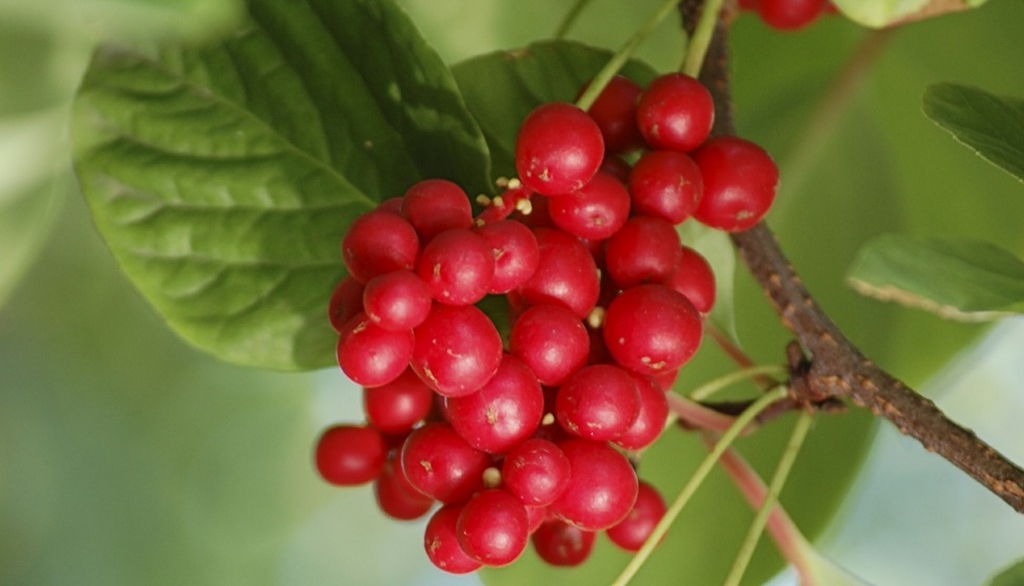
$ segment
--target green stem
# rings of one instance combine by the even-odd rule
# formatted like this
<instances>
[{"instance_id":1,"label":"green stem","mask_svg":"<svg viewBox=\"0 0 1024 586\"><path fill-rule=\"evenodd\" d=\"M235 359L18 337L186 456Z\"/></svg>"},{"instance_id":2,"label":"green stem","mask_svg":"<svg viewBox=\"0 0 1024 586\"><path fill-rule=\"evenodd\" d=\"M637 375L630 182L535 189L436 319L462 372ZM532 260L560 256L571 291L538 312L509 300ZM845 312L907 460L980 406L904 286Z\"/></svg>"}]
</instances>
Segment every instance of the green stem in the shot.
<instances>
[{"instance_id":1,"label":"green stem","mask_svg":"<svg viewBox=\"0 0 1024 586\"><path fill-rule=\"evenodd\" d=\"M682 67L681 72L695 78L699 75L704 59L713 36L719 13L722 7L723 0L707 0L704 6L699 19L689 43Z\"/></svg>"},{"instance_id":2,"label":"green stem","mask_svg":"<svg viewBox=\"0 0 1024 586\"><path fill-rule=\"evenodd\" d=\"M592 0L577 0L567 13L560 23L553 36L556 39L564 39L569 30L576 21L583 10Z\"/></svg>"},{"instance_id":3,"label":"green stem","mask_svg":"<svg viewBox=\"0 0 1024 586\"><path fill-rule=\"evenodd\" d=\"M591 82L587 89L575 103L580 109L587 110L591 106L606 86L631 57L650 33L671 13L675 10L679 0L664 0L657 10L606 64Z\"/></svg>"},{"instance_id":4,"label":"green stem","mask_svg":"<svg viewBox=\"0 0 1024 586\"><path fill-rule=\"evenodd\" d=\"M689 394L688 398L694 401L699 401L703 400L725 388L737 382L748 379L755 379L763 375L776 375L785 376L786 370L782 365L761 365L737 370L710 381L702 385Z\"/></svg>"},{"instance_id":5,"label":"green stem","mask_svg":"<svg viewBox=\"0 0 1024 586\"><path fill-rule=\"evenodd\" d=\"M723 586L738 586L753 555L756 546L772 512L784 484L791 470L797 455L807 435L813 418L810 412L804 410L798 418L786 447L779 461L768 488L768 492L760 506L737 555L731 570Z\"/></svg>"},{"instance_id":6,"label":"green stem","mask_svg":"<svg viewBox=\"0 0 1024 586\"><path fill-rule=\"evenodd\" d=\"M702 462L666 512L649 537L611 586L625 586L634 577L690 499L712 470L719 458L756 416L774 402L786 397L788 392L787 387L779 386L758 398L753 404L737 417L732 426L725 432Z\"/></svg>"}]
</instances>

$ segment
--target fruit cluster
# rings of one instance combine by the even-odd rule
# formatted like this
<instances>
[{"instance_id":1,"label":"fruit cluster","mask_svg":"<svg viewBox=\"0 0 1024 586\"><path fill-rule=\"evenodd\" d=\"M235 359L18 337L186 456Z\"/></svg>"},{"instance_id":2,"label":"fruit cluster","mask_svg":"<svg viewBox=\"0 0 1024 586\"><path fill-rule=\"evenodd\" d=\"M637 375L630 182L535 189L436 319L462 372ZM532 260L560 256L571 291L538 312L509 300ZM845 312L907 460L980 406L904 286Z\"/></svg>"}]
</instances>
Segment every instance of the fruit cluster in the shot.
<instances>
[{"instance_id":1,"label":"fruit cluster","mask_svg":"<svg viewBox=\"0 0 1024 586\"><path fill-rule=\"evenodd\" d=\"M740 9L752 12L756 12L762 21L771 28L782 31L794 31L802 29L817 21L819 17L837 12L835 6L828 0L739 0Z\"/></svg>"},{"instance_id":2,"label":"fruit cluster","mask_svg":"<svg viewBox=\"0 0 1024 586\"><path fill-rule=\"evenodd\" d=\"M379 508L394 519L412 519L427 515L440 502L425 528L425 553L437 567L457 574L514 562L531 541L539 556L553 565L578 565L588 556L598 531L627 551L638 551L664 513L666 504L652 486L639 480L627 454L636 454L657 440L669 415L665 392L701 344L704 315L715 302L715 277L705 258L681 242L675 226L689 218L726 231L746 230L761 220L774 199L779 173L767 153L752 143L733 137L708 138L715 115L711 94L697 80L677 73L655 79L645 91L627 78L614 77L587 112L567 103L547 103L534 110L521 125L514 154L518 178L502 181L502 196L479 199L484 209L474 218L469 198L457 184L441 179L424 180L355 221L341 243L347 273L329 302L329 319L339 334L337 360L345 375L363 387L366 424L330 426L320 437L314 454L318 471L330 483L347 486L373 482ZM504 299L509 325L506 337L476 304Z\"/></svg>"}]
</instances>

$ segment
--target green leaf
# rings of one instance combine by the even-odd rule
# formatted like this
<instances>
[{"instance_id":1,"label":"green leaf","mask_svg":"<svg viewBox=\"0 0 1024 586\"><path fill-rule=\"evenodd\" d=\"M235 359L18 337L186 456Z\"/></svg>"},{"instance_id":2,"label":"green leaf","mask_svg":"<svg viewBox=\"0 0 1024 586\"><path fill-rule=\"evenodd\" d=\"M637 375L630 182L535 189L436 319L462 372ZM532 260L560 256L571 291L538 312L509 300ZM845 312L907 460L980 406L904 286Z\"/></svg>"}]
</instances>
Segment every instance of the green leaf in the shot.
<instances>
[{"instance_id":1,"label":"green leaf","mask_svg":"<svg viewBox=\"0 0 1024 586\"><path fill-rule=\"evenodd\" d=\"M857 23L875 28L930 18L943 14L981 6L987 0L833 0L833 4L846 16Z\"/></svg>"},{"instance_id":2,"label":"green leaf","mask_svg":"<svg viewBox=\"0 0 1024 586\"><path fill-rule=\"evenodd\" d=\"M175 331L195 345L229 362L285 370L329 366L337 338L325 320L327 299L343 273L338 244L349 223L384 199L398 195L420 178L438 177L456 180L468 190L485 190L489 173L486 144L461 99L451 74L402 12L389 2L312 0L286 3L264 0L250 4L251 20L233 35L214 46L169 49L153 54L107 47L96 54L75 103L73 129L76 171L98 227L124 271Z\"/></svg>"},{"instance_id":3,"label":"green leaf","mask_svg":"<svg viewBox=\"0 0 1024 586\"><path fill-rule=\"evenodd\" d=\"M938 125L952 134L954 138L986 160L1010 173L1018 179L1024 181L1024 99L997 96L978 88L952 83L940 83L929 86L923 97L923 112Z\"/></svg>"},{"instance_id":4,"label":"green leaf","mask_svg":"<svg viewBox=\"0 0 1024 586\"><path fill-rule=\"evenodd\" d=\"M865 245L851 267L848 282L862 294L888 301L893 301L933 312L944 318L965 321L984 321L1024 312L1024 262L1009 252L989 243L977 240L931 239L917 238L901 234L889 234L878 237Z\"/></svg>"},{"instance_id":5,"label":"green leaf","mask_svg":"<svg viewBox=\"0 0 1024 586\"><path fill-rule=\"evenodd\" d=\"M1024 559L1021 559L994 576L988 584L988 586L1024 586Z\"/></svg>"}]
</instances>

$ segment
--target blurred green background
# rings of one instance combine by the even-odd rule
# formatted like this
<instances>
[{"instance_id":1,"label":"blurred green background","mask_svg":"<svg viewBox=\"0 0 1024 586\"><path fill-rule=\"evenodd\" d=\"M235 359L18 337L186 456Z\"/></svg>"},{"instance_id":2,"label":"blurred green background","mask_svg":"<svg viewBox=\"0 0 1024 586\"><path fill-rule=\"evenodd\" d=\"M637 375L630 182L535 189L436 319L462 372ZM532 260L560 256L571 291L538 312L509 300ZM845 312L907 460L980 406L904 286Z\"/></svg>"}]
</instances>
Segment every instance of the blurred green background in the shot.
<instances>
[{"instance_id":1,"label":"blurred green background","mask_svg":"<svg viewBox=\"0 0 1024 586\"><path fill-rule=\"evenodd\" d=\"M430 567L421 551L422 523L398 524L376 512L369 488L341 491L324 486L309 466L310 445L323 425L360 418L360 395L337 371L287 375L230 367L198 353L172 335L121 274L95 231L70 173L65 126L68 103L94 44L104 40L203 39L229 29L240 7L197 0L0 0L0 585L269 584L474 584L476 577L446 577ZM836 241L896 227L917 233L985 236L1019 253L1024 252L1024 187L970 155L919 115L919 97L927 83L946 80L974 83L998 93L1024 95L1023 1L1004 0L970 14L914 25L892 35L859 89L849 95L848 113L824 119L811 152L799 148L822 93L867 33L835 17L802 34L779 36L747 16L737 22L735 36L736 98L740 130L778 154L784 175L783 207L771 218L797 265L811 270L813 288L857 340L866 340L884 364L915 383L926 378L976 331L959 326L941 326L932 316L875 305L856 314L842 313L854 296L840 283L850 243ZM993 570L1024 554L1024 521L1001 502L916 444L883 425L874 449L839 518L821 542L823 553L873 584L978 584ZM1023 377L1024 324L1011 319L964 354L925 386L941 405L1017 462L1024 461ZM405 0L401 3L448 62L489 50L516 47L551 33L570 1ZM571 35L600 46L618 47L658 3L596 0ZM682 42L673 24L665 25L640 55L660 71L675 68ZM758 297L741 278L740 299ZM886 336L872 337L880 320L887 320ZM821 216L845 227L825 231ZM731 557L737 544L723 544L723 556Z\"/></svg>"}]
</instances>

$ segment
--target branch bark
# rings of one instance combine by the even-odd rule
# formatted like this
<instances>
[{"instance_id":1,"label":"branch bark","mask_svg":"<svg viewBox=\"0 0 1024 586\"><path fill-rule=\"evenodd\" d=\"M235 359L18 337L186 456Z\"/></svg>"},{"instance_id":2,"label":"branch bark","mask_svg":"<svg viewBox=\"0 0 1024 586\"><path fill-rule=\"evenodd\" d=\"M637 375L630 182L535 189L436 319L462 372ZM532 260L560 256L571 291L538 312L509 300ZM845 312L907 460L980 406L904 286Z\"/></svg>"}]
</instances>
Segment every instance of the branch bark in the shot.
<instances>
[{"instance_id":1,"label":"branch bark","mask_svg":"<svg viewBox=\"0 0 1024 586\"><path fill-rule=\"evenodd\" d=\"M795 335L804 356L802 366L794 369L791 392L796 401L809 406L835 399L847 400L889 420L904 434L917 439L926 449L945 458L998 496L1019 513L1024 513L1024 471L967 429L948 418L936 405L870 361L839 329L814 300L781 249L771 230L762 222L750 230L731 235L740 257L769 298L784 326ZM727 1L699 78L711 90L716 102L715 135L735 135L729 81L727 35L735 8ZM696 22L702 0L684 0L680 6L687 27Z\"/></svg>"}]
</instances>

